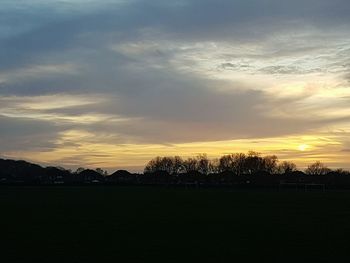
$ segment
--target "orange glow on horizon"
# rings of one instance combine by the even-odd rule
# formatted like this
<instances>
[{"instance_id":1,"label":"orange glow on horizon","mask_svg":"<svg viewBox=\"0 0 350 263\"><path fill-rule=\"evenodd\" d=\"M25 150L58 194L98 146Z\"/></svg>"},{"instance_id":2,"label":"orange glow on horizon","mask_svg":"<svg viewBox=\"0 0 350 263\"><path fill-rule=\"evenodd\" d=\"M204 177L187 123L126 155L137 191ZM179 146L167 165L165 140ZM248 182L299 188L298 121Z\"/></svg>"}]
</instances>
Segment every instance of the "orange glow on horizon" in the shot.
<instances>
[{"instance_id":1,"label":"orange glow on horizon","mask_svg":"<svg viewBox=\"0 0 350 263\"><path fill-rule=\"evenodd\" d=\"M286 160L295 162L299 168L304 168L309 164L317 160L320 160L331 166L335 167L342 162L346 163L347 155L339 149L341 145L336 138L320 136L290 136L278 138L251 139L209 142L199 142L175 144L127 144L97 143L94 137L94 134L83 131L76 130L63 133L60 140L57 143L57 148L43 152L14 152L8 157L23 158L27 158L34 161L43 163L60 165L70 167L89 167L94 168L99 167L110 170L117 169L128 169L141 171L146 162L156 156L173 156L178 155L185 158L197 155L201 153L207 153L209 158L217 158L226 154L241 152L246 153L251 150L257 151L265 155L276 154L280 160Z\"/></svg>"}]
</instances>

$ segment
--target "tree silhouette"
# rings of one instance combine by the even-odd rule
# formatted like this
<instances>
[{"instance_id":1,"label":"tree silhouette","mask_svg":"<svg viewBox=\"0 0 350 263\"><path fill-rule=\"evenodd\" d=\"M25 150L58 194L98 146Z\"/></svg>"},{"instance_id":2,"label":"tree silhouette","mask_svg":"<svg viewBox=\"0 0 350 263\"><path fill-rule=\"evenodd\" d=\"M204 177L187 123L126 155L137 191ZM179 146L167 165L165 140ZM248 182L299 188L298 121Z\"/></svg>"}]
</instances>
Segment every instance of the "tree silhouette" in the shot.
<instances>
[{"instance_id":1,"label":"tree silhouette","mask_svg":"<svg viewBox=\"0 0 350 263\"><path fill-rule=\"evenodd\" d=\"M277 170L278 165L277 167L278 160L277 156L274 155L268 156L263 157L262 164L263 167L261 169L266 172L270 174L275 174Z\"/></svg>"},{"instance_id":2,"label":"tree silhouette","mask_svg":"<svg viewBox=\"0 0 350 263\"><path fill-rule=\"evenodd\" d=\"M278 165L276 173L277 172L279 174L290 174L296 171L297 171L297 169L296 165L292 162L286 161L284 161Z\"/></svg>"},{"instance_id":3,"label":"tree silhouette","mask_svg":"<svg viewBox=\"0 0 350 263\"><path fill-rule=\"evenodd\" d=\"M198 166L198 162L197 159L193 158L189 158L183 162L184 170L187 174L188 173L192 171L196 171Z\"/></svg>"},{"instance_id":4,"label":"tree silhouette","mask_svg":"<svg viewBox=\"0 0 350 263\"><path fill-rule=\"evenodd\" d=\"M210 162L206 154L201 154L197 156L197 167L198 171L203 174L208 174L210 170Z\"/></svg>"},{"instance_id":5,"label":"tree silhouette","mask_svg":"<svg viewBox=\"0 0 350 263\"><path fill-rule=\"evenodd\" d=\"M173 166L172 173L173 174L177 174L181 173L184 169L184 163L183 159L179 156L175 156L174 158L173 156L172 162L173 160L172 168Z\"/></svg>"},{"instance_id":6,"label":"tree silhouette","mask_svg":"<svg viewBox=\"0 0 350 263\"><path fill-rule=\"evenodd\" d=\"M95 183L104 184L108 183L115 184L141 184L174 185L178 184L215 185L246 185L248 180L250 185L277 185L285 179L278 175L288 175L288 180L300 183L300 177L303 177L302 183L311 180L323 184L326 182L332 186L345 187L350 187L350 172L342 169L331 170L324 164L318 161L308 166L305 172L299 171L294 163L289 161L283 161L279 164L277 156L273 155L263 156L259 153L252 151L246 153L234 153L222 156L216 159L210 160L206 154L200 154L195 157L191 157L184 159L179 156L169 157L156 157L150 160L145 167L143 174L133 174L123 170L114 173L110 176L106 176L106 171L100 168L96 168L95 170L79 168L74 172L60 167L43 167L23 161L5 160L0 158L0 184L12 183L16 184L20 183L25 184L55 184L59 183L70 184L88 184ZM316 176L314 178L308 178L304 175ZM326 180L317 176L328 176Z\"/></svg>"},{"instance_id":7,"label":"tree silhouette","mask_svg":"<svg viewBox=\"0 0 350 263\"><path fill-rule=\"evenodd\" d=\"M260 155L262 154L253 151L249 151L248 154L249 155L245 158L245 162L244 169L247 174L255 174L259 171L262 171L263 169L263 160Z\"/></svg>"},{"instance_id":8,"label":"tree silhouette","mask_svg":"<svg viewBox=\"0 0 350 263\"><path fill-rule=\"evenodd\" d=\"M308 175L315 175L313 176L325 175L331 171L329 168L319 161L317 161L313 164L309 165L305 172Z\"/></svg>"}]
</instances>

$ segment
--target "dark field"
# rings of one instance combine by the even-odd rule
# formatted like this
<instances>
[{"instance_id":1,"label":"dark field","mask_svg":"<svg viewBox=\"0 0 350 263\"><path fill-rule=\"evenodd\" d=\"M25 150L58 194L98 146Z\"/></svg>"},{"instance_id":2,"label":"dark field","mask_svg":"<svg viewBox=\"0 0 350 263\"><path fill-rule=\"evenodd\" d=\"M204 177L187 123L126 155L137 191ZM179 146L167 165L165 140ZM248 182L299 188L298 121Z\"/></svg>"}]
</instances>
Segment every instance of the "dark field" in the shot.
<instances>
[{"instance_id":1,"label":"dark field","mask_svg":"<svg viewBox=\"0 0 350 263\"><path fill-rule=\"evenodd\" d=\"M350 234L350 192L299 192L239 191L216 189L172 189L145 187L0 187L1 222L1 234L0 261L5 263L24 262L179 262L349 262Z\"/></svg>"}]
</instances>

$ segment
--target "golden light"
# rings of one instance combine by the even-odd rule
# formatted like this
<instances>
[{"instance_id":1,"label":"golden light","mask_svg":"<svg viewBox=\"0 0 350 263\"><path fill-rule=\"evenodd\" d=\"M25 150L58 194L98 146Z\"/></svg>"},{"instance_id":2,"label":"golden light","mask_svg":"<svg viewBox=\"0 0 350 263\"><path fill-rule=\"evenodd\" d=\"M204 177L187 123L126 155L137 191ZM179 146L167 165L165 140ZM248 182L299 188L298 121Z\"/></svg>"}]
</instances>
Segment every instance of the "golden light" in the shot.
<instances>
[{"instance_id":1,"label":"golden light","mask_svg":"<svg viewBox=\"0 0 350 263\"><path fill-rule=\"evenodd\" d=\"M309 145L305 144L302 144L298 146L298 150L303 151L304 151L309 148Z\"/></svg>"}]
</instances>

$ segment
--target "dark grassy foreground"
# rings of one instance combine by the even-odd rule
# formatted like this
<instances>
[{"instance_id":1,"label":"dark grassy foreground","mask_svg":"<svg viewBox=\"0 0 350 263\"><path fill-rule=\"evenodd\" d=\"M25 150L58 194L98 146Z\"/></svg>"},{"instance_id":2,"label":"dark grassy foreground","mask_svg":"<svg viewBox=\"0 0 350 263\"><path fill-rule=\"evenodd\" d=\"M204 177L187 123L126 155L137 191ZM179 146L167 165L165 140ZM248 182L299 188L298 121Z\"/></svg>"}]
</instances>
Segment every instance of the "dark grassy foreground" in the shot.
<instances>
[{"instance_id":1,"label":"dark grassy foreground","mask_svg":"<svg viewBox=\"0 0 350 263\"><path fill-rule=\"evenodd\" d=\"M248 261L261 262L349 262L350 234L350 192L314 192L310 193L296 192L240 191L217 189L206 190L190 189L173 189L142 187L0 187L1 262L147 262L244 262Z\"/></svg>"}]
</instances>

